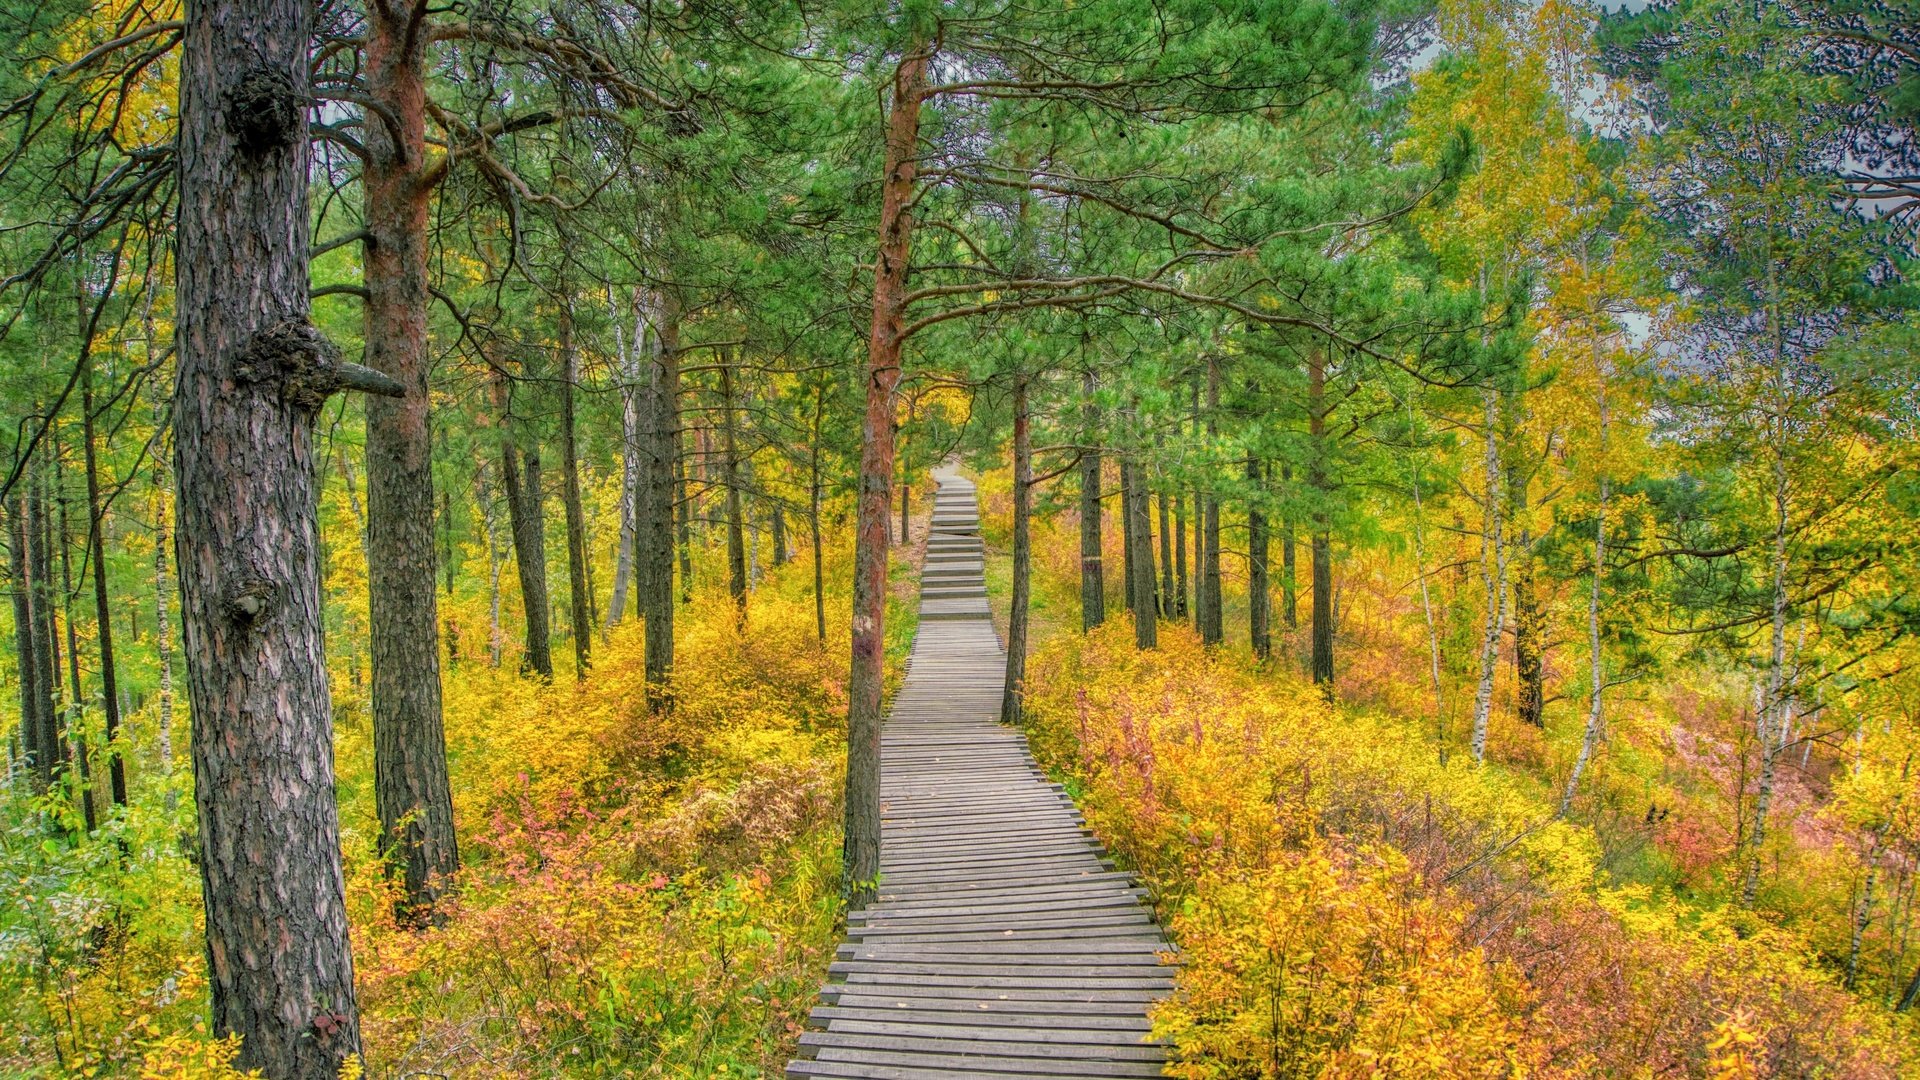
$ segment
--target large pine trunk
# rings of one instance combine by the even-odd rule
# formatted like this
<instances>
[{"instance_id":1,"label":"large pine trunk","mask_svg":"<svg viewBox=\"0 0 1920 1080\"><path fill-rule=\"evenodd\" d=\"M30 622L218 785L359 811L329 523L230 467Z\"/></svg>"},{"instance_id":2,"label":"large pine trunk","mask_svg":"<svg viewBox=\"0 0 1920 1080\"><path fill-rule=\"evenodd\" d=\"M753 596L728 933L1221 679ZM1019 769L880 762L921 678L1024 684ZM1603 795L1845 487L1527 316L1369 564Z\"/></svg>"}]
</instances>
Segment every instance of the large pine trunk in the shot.
<instances>
[{"instance_id":1,"label":"large pine trunk","mask_svg":"<svg viewBox=\"0 0 1920 1080\"><path fill-rule=\"evenodd\" d=\"M573 340L573 322L570 310L563 310L560 317L558 346L561 356L561 440L563 479L562 492L567 533L570 624L576 663L575 680L583 679L591 666L592 624L592 600L587 575L587 541L579 471L575 403L578 374L578 359Z\"/></svg>"},{"instance_id":2,"label":"large pine trunk","mask_svg":"<svg viewBox=\"0 0 1920 1080\"><path fill-rule=\"evenodd\" d=\"M405 388L401 398L371 397L366 401L367 554L372 720L380 842L403 886L398 915L407 923L429 920L436 900L459 865L444 741L438 609L427 324L429 292L427 237L431 187L422 176L426 166L424 51L427 37L412 20L418 0L407 3L368 5L364 65L368 96L382 106L381 121L366 124L364 283L367 291L364 312L367 363Z\"/></svg>"},{"instance_id":3,"label":"large pine trunk","mask_svg":"<svg viewBox=\"0 0 1920 1080\"><path fill-rule=\"evenodd\" d=\"M1028 637L1031 557L1030 521L1033 484L1027 375L1022 372L1016 374L1013 389L1013 525L1011 549L1011 585L1006 650L1006 666L1000 718L1003 723L1014 725L1021 722Z\"/></svg>"},{"instance_id":4,"label":"large pine trunk","mask_svg":"<svg viewBox=\"0 0 1920 1080\"><path fill-rule=\"evenodd\" d=\"M894 395L901 375L906 289L912 231L911 209L915 190L922 97L927 86L928 54L918 45L903 57L894 76L886 137L879 234L867 367L858 496L852 610L843 870L850 906L861 909L873 895L879 868L880 820L879 784L882 675L891 483L894 464Z\"/></svg>"},{"instance_id":5,"label":"large pine trunk","mask_svg":"<svg viewBox=\"0 0 1920 1080\"><path fill-rule=\"evenodd\" d=\"M215 1034L241 1037L237 1065L282 1080L331 1080L360 1049L333 780L331 704L324 655L312 426L326 394L342 384L344 368L308 320L308 55L313 7L302 0L197 0L187 8L179 78L176 376L173 411L179 577L185 635L211 1010Z\"/></svg>"}]
</instances>

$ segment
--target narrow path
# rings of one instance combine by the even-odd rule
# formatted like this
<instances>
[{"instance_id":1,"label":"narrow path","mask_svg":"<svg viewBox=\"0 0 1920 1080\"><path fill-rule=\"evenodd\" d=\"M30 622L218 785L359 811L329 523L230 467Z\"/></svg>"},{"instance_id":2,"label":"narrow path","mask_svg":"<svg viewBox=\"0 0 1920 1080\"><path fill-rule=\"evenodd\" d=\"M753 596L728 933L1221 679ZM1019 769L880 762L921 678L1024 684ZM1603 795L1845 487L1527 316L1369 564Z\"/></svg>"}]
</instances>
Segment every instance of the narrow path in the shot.
<instances>
[{"instance_id":1,"label":"narrow path","mask_svg":"<svg viewBox=\"0 0 1920 1080\"><path fill-rule=\"evenodd\" d=\"M940 471L922 585L919 629L906 676L882 736L882 877L876 902L849 918L849 941L842 946L787 1076L913 1080L960 1077L1152 1077L1160 1075L1161 1048L1147 1042L1147 1007L1172 989L1172 973L1157 957L1167 946L1127 875L1114 870L1065 793L1041 774L1021 733L997 724L1006 661L988 614L975 488L955 473Z\"/></svg>"}]
</instances>

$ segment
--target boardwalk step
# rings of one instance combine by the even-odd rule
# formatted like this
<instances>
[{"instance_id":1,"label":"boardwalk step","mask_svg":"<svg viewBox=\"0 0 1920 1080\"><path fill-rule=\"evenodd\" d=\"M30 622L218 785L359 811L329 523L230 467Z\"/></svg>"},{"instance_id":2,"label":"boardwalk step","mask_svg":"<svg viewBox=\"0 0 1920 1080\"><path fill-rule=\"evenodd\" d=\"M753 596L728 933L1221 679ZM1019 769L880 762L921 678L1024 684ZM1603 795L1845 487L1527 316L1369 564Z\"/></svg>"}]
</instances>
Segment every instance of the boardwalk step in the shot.
<instances>
[{"instance_id":1,"label":"boardwalk step","mask_svg":"<svg viewBox=\"0 0 1920 1080\"><path fill-rule=\"evenodd\" d=\"M923 570L919 628L904 682L882 732L882 874L873 903L848 915L847 941L839 946L787 1077L928 1080L1159 1076L1166 1049L1150 1039L1149 1006L1172 991L1177 962L1130 877L1115 868L1062 787L1046 780L1020 732L998 725L1006 660L989 616L980 523L973 485L944 470L938 479Z\"/></svg>"}]
</instances>

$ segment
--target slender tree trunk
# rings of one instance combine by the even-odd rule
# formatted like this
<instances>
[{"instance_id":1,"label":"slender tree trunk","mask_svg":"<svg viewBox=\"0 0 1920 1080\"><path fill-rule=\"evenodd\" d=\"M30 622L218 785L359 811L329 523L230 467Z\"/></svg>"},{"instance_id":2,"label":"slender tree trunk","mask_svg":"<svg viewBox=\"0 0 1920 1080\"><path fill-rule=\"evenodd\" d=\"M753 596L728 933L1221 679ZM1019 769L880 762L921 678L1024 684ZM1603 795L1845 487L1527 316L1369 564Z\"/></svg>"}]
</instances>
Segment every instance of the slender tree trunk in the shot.
<instances>
[{"instance_id":1,"label":"slender tree trunk","mask_svg":"<svg viewBox=\"0 0 1920 1080\"><path fill-rule=\"evenodd\" d=\"M894 395L901 373L906 290L919 142L920 112L930 57L925 46L914 45L902 58L894 76L886 137L879 234L865 392L865 413L859 483L851 627L852 635L849 686L848 743L843 866L850 907L859 909L872 897L879 869L880 823L879 781L882 673L888 553L887 533L894 455Z\"/></svg>"},{"instance_id":2,"label":"slender tree trunk","mask_svg":"<svg viewBox=\"0 0 1920 1080\"><path fill-rule=\"evenodd\" d=\"M724 351L720 374L722 393L722 432L724 463L729 593L736 610L736 618L744 622L748 600L748 583L742 498L742 481L738 442L734 377L731 351Z\"/></svg>"},{"instance_id":3,"label":"slender tree trunk","mask_svg":"<svg viewBox=\"0 0 1920 1080\"><path fill-rule=\"evenodd\" d=\"M41 696L38 718L41 727L40 738L47 755L50 782L63 774L69 758L56 701L60 686L60 645L58 639L56 591L52 574L53 531L48 507L49 487L44 460L35 462L29 505L29 550L34 597L33 604L34 629L38 642L36 654L41 666L37 681Z\"/></svg>"},{"instance_id":4,"label":"slender tree trunk","mask_svg":"<svg viewBox=\"0 0 1920 1080\"><path fill-rule=\"evenodd\" d=\"M1103 457L1098 447L1100 437L1098 407L1094 397L1098 389L1096 377L1089 369L1083 376L1083 390L1086 400L1083 410L1083 436L1087 447L1080 463L1080 592L1083 632L1091 630L1105 622L1105 586L1103 569L1102 484Z\"/></svg>"},{"instance_id":5,"label":"slender tree trunk","mask_svg":"<svg viewBox=\"0 0 1920 1080\"><path fill-rule=\"evenodd\" d=\"M1296 537L1293 518L1289 515L1282 519L1280 530L1281 552L1281 613L1283 625L1290 631L1298 627L1298 603ZM1291 493L1292 485L1292 467L1282 465L1282 480Z\"/></svg>"},{"instance_id":6,"label":"slender tree trunk","mask_svg":"<svg viewBox=\"0 0 1920 1080\"><path fill-rule=\"evenodd\" d=\"M671 708L669 687L674 659L675 594L674 589L674 532L680 452L680 306L678 293L671 286L661 285L643 292L641 305L652 328L643 414L648 426L642 501L639 513L637 578L646 625L644 664L649 706L655 712Z\"/></svg>"},{"instance_id":7,"label":"slender tree trunk","mask_svg":"<svg viewBox=\"0 0 1920 1080\"><path fill-rule=\"evenodd\" d=\"M179 76L176 378L173 411L179 552L212 1016L215 1035L241 1037L237 1066L284 1080L331 1080L360 1050L333 779L331 706L324 656L312 437L315 417L328 392L350 381L350 371L308 322L308 67L312 6L296 0L206 0L187 9Z\"/></svg>"},{"instance_id":8,"label":"slender tree trunk","mask_svg":"<svg viewBox=\"0 0 1920 1080\"><path fill-rule=\"evenodd\" d=\"M501 577L505 553L500 539L495 500L485 481L486 468L484 462L476 466L475 492L482 516L488 551L489 625L488 623L490 666L499 668L504 655L505 637L502 620L502 600Z\"/></svg>"},{"instance_id":9,"label":"slender tree trunk","mask_svg":"<svg viewBox=\"0 0 1920 1080\"><path fill-rule=\"evenodd\" d=\"M1604 372L1602 367L1597 402L1600 471L1590 586L1587 610L1587 628L1591 677L1587 718L1582 741L1559 806L1559 814L1565 816L1577 795L1579 782L1595 751L1604 730L1604 693L1606 685L1606 671L1602 637L1603 585L1606 565L1608 516L1611 487L1606 465L1608 451L1609 415Z\"/></svg>"},{"instance_id":10,"label":"slender tree trunk","mask_svg":"<svg viewBox=\"0 0 1920 1080\"><path fill-rule=\"evenodd\" d=\"M1486 611L1480 649L1478 686L1476 692L1470 752L1476 765L1484 761L1500 636L1506 619L1507 591L1506 587L1507 557L1501 505L1496 403L1495 391L1485 391L1484 418L1485 431L1484 464L1485 503L1483 510L1482 576Z\"/></svg>"},{"instance_id":11,"label":"slender tree trunk","mask_svg":"<svg viewBox=\"0 0 1920 1080\"><path fill-rule=\"evenodd\" d=\"M502 443L501 468L526 622L526 643L523 667L546 679L551 679L550 618L538 449L530 443L526 448L526 463L522 472L517 421L513 418L510 387L503 375L496 375L495 394L501 413Z\"/></svg>"},{"instance_id":12,"label":"slender tree trunk","mask_svg":"<svg viewBox=\"0 0 1920 1080\"><path fill-rule=\"evenodd\" d=\"M1201 586L1205 598L1199 627L1202 643L1215 646L1224 640L1224 634L1221 559L1220 505L1217 497L1209 493L1201 511L1203 522L1203 540ZM1206 387L1207 428L1209 436L1217 436L1220 401L1220 375L1218 358L1208 356Z\"/></svg>"},{"instance_id":13,"label":"slender tree trunk","mask_svg":"<svg viewBox=\"0 0 1920 1080\"><path fill-rule=\"evenodd\" d=\"M1530 499L1528 491L1531 470L1523 460L1517 460L1506 470L1512 526L1512 551L1509 557L1510 601L1512 612L1516 691L1515 710L1518 721L1537 728L1544 726L1544 617L1535 594L1535 576L1532 549L1533 539L1527 516ZM1518 420L1511 414L1519 409L1516 402L1507 421L1512 439L1517 443L1517 433L1511 430Z\"/></svg>"},{"instance_id":14,"label":"slender tree trunk","mask_svg":"<svg viewBox=\"0 0 1920 1080\"><path fill-rule=\"evenodd\" d=\"M28 550L26 498L23 493L8 509L10 568L10 593L13 609L20 707L19 740L20 751L19 766L30 779L32 788L36 793L45 791L51 782L51 758L42 745L39 717L40 690L37 684L40 667L32 601L31 564Z\"/></svg>"},{"instance_id":15,"label":"slender tree trunk","mask_svg":"<svg viewBox=\"0 0 1920 1080\"><path fill-rule=\"evenodd\" d=\"M570 309L562 309L558 329L561 370L561 448L563 479L562 489L568 546L569 594L570 621L576 664L576 681L584 678L591 665L592 626L591 593L587 579L587 539L578 460L575 399L578 376L578 358L573 339L573 322Z\"/></svg>"},{"instance_id":16,"label":"slender tree trunk","mask_svg":"<svg viewBox=\"0 0 1920 1080\"><path fill-rule=\"evenodd\" d=\"M1449 718L1447 714L1442 681L1441 646L1425 561L1424 540L1424 515L1419 458L1413 457L1411 484L1414 506L1413 536L1416 570L1429 649L1429 671L1434 700L1436 739L1443 765L1448 753L1446 742ZM1408 407L1410 425L1409 430L1413 430L1413 407L1409 398Z\"/></svg>"},{"instance_id":17,"label":"slender tree trunk","mask_svg":"<svg viewBox=\"0 0 1920 1080\"><path fill-rule=\"evenodd\" d=\"M61 585L64 612L65 642L68 663L70 692L65 703L65 730L73 758L78 766L77 794L82 808L85 834L90 836L98 827L92 779L91 755L83 729L85 699L80 671L77 630L72 608L77 594L72 583L71 558L72 536L71 520L64 495L59 498ZM59 462L59 452L56 445L54 460ZM56 481L56 488L64 487Z\"/></svg>"},{"instance_id":18,"label":"slender tree trunk","mask_svg":"<svg viewBox=\"0 0 1920 1080\"><path fill-rule=\"evenodd\" d=\"M1022 371L1015 373L1013 389L1013 485L1012 580L1006 644L1006 666L1000 718L1003 724L1018 725L1023 719L1024 684L1028 643L1031 557L1030 522L1033 484L1027 374Z\"/></svg>"},{"instance_id":19,"label":"slender tree trunk","mask_svg":"<svg viewBox=\"0 0 1920 1080\"><path fill-rule=\"evenodd\" d=\"M1135 601L1136 561L1136 531L1132 517L1134 502L1133 484L1136 471L1130 463L1130 451L1122 451L1119 461L1119 511L1122 530L1124 604L1129 612L1134 611Z\"/></svg>"},{"instance_id":20,"label":"slender tree trunk","mask_svg":"<svg viewBox=\"0 0 1920 1080\"><path fill-rule=\"evenodd\" d=\"M1171 562L1174 575L1173 598L1173 617L1183 621L1190 615L1187 543L1187 495L1183 492L1173 496L1173 522L1171 528L1173 547Z\"/></svg>"},{"instance_id":21,"label":"slender tree trunk","mask_svg":"<svg viewBox=\"0 0 1920 1080\"><path fill-rule=\"evenodd\" d=\"M1269 538L1266 516L1257 503L1264 478L1264 471L1258 459L1249 459L1246 468L1255 501L1248 509L1249 634L1251 650L1257 659L1264 661L1271 656L1270 603L1268 572Z\"/></svg>"},{"instance_id":22,"label":"slender tree trunk","mask_svg":"<svg viewBox=\"0 0 1920 1080\"><path fill-rule=\"evenodd\" d=\"M776 501L772 507L770 518L770 540L772 548L772 559L774 567L782 567L789 561L788 540L784 506Z\"/></svg>"},{"instance_id":23,"label":"slender tree trunk","mask_svg":"<svg viewBox=\"0 0 1920 1080\"><path fill-rule=\"evenodd\" d=\"M172 624L169 600L171 589L168 579L169 520L163 500L156 499L155 527L154 580L156 643L156 662L159 686L156 710L159 770L163 778L171 778L174 757L172 723L174 706ZM171 809L173 795L170 787L167 796Z\"/></svg>"},{"instance_id":24,"label":"slender tree trunk","mask_svg":"<svg viewBox=\"0 0 1920 1080\"><path fill-rule=\"evenodd\" d=\"M1158 538L1159 548L1160 574L1157 600L1160 617L1173 618L1175 604L1174 595L1174 569L1169 495L1163 489L1157 496L1160 528Z\"/></svg>"},{"instance_id":25,"label":"slender tree trunk","mask_svg":"<svg viewBox=\"0 0 1920 1080\"><path fill-rule=\"evenodd\" d=\"M1326 392L1326 353L1316 350L1308 354L1309 486L1313 493L1312 532L1310 539L1311 572L1310 629L1310 672L1313 681L1330 693L1334 678L1334 636L1332 560L1328 504L1331 498L1330 451L1327 424L1329 410Z\"/></svg>"},{"instance_id":26,"label":"slender tree trunk","mask_svg":"<svg viewBox=\"0 0 1920 1080\"><path fill-rule=\"evenodd\" d=\"M813 590L817 640L824 643L826 636L826 621L824 591L824 563L821 521L822 487L822 441L825 410L825 382L815 385L815 404L809 453L809 525L811 537L813 572Z\"/></svg>"},{"instance_id":27,"label":"slender tree trunk","mask_svg":"<svg viewBox=\"0 0 1920 1080\"><path fill-rule=\"evenodd\" d=\"M693 571L691 551L692 543L691 537L692 495L689 484L689 471L685 452L685 431L676 432L674 445L676 454L674 472L674 500L673 513L676 527L680 589L679 601L681 605L691 604L693 597L692 589ZM671 642L669 642L668 666L671 661Z\"/></svg>"},{"instance_id":28,"label":"slender tree trunk","mask_svg":"<svg viewBox=\"0 0 1920 1080\"><path fill-rule=\"evenodd\" d=\"M1154 595L1156 587L1150 526L1149 496L1140 467L1130 454L1122 459L1123 479L1127 495L1126 524L1134 555L1129 585L1130 605L1135 627L1136 647L1140 649L1157 649L1157 611Z\"/></svg>"},{"instance_id":29,"label":"slender tree trunk","mask_svg":"<svg viewBox=\"0 0 1920 1080\"><path fill-rule=\"evenodd\" d=\"M1785 637L1790 607L1788 586L1791 515L1791 489L1785 462L1785 419L1776 416L1773 453L1775 527L1772 549L1772 589L1768 663L1764 700L1760 716L1762 736L1761 769L1755 792L1753 827L1750 834L1741 901L1744 908L1754 906L1764 860L1770 808L1779 757L1789 742L1791 717L1786 698L1785 675L1786 652Z\"/></svg>"},{"instance_id":30,"label":"slender tree trunk","mask_svg":"<svg viewBox=\"0 0 1920 1080\"><path fill-rule=\"evenodd\" d=\"M128 789L122 749L118 743L121 721L115 655L111 630L111 608L108 588L104 538L105 524L101 496L93 415L93 363L90 353L82 367L81 376L85 477L102 691L104 724L110 794L114 806L125 807L128 803ZM92 816L89 800L89 821Z\"/></svg>"},{"instance_id":31,"label":"slender tree trunk","mask_svg":"<svg viewBox=\"0 0 1920 1080\"><path fill-rule=\"evenodd\" d=\"M624 618L639 533L638 521L642 466L642 441L641 380L638 357L645 336L644 321L636 317L632 349L628 349L613 291L609 288L609 312L615 335L615 350L619 373L622 408L622 468L620 529L615 558L615 571L605 625L610 629Z\"/></svg>"}]
</instances>

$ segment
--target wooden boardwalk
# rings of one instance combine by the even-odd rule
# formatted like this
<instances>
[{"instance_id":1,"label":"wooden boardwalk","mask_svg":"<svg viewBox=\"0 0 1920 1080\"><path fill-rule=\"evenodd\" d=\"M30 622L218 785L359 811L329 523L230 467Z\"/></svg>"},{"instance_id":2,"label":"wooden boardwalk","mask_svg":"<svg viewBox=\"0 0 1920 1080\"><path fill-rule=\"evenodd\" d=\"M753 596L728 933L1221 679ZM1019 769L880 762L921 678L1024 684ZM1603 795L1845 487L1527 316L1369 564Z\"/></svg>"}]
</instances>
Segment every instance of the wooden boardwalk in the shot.
<instances>
[{"instance_id":1,"label":"wooden boardwalk","mask_svg":"<svg viewBox=\"0 0 1920 1080\"><path fill-rule=\"evenodd\" d=\"M1040 772L1021 733L997 724L1006 661L988 614L975 487L955 474L942 472L937 491L923 579L920 623L905 682L883 731L881 880L876 902L849 918L849 931L787 1076L911 1080L962 1077L1153 1077L1161 1074L1162 1049L1148 1042L1147 1007L1172 988L1172 972L1158 957L1167 946L1127 875L1113 870L1067 795Z\"/></svg>"}]
</instances>

